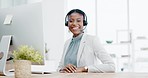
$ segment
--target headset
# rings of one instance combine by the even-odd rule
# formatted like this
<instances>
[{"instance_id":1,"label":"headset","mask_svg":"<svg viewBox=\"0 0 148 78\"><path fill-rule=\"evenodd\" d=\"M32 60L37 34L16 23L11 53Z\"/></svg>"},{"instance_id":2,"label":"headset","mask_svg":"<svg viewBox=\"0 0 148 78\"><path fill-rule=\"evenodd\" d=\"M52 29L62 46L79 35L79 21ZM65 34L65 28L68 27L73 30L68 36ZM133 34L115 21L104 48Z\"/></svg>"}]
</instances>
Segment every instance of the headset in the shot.
<instances>
[{"instance_id":1,"label":"headset","mask_svg":"<svg viewBox=\"0 0 148 78\"><path fill-rule=\"evenodd\" d=\"M65 19L65 26L68 26L68 19L69 15L71 15L73 13L78 13L82 15L83 15L83 26L87 26L88 22L87 21L87 16L86 15L82 10L78 9L74 9L70 11L69 11L66 16Z\"/></svg>"}]
</instances>

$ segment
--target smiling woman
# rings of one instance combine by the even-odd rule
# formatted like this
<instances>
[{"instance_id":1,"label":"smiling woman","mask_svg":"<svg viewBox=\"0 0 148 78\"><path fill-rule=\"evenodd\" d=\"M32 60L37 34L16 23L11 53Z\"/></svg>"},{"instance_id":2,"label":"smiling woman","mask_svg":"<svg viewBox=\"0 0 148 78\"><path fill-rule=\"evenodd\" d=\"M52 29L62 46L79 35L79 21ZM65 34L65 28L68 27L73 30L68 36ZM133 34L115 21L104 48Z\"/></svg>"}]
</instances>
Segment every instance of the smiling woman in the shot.
<instances>
[{"instance_id":1,"label":"smiling woman","mask_svg":"<svg viewBox=\"0 0 148 78\"><path fill-rule=\"evenodd\" d=\"M73 73L90 72L97 72L101 73L106 72L115 72L115 68L114 63L111 58L110 56L105 50L100 43L97 37L85 34L83 30L85 29L84 26L86 27L87 25L87 17L86 15L82 10L78 9L74 9L67 13L65 20L65 24L69 29L72 33L73 35L71 39L67 40L64 47L64 52L61 61L59 65L58 71L64 73ZM99 61L96 60L96 58L100 60L102 63L99 64Z\"/></svg>"}]
</instances>

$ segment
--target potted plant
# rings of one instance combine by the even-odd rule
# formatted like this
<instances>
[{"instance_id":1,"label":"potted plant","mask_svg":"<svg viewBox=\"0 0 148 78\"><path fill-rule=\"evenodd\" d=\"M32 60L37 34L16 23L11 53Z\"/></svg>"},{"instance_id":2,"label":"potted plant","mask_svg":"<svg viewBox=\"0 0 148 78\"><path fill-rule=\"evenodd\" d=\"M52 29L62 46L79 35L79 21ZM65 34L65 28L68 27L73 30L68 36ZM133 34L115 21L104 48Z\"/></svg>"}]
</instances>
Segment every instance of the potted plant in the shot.
<instances>
[{"instance_id":1,"label":"potted plant","mask_svg":"<svg viewBox=\"0 0 148 78\"><path fill-rule=\"evenodd\" d=\"M43 56L37 51L32 47L30 47L26 45L20 45L22 46L18 47L18 49L13 51L14 60L15 74L15 78L30 78L31 76L31 62L34 63L39 63L40 64L42 62Z\"/></svg>"}]
</instances>

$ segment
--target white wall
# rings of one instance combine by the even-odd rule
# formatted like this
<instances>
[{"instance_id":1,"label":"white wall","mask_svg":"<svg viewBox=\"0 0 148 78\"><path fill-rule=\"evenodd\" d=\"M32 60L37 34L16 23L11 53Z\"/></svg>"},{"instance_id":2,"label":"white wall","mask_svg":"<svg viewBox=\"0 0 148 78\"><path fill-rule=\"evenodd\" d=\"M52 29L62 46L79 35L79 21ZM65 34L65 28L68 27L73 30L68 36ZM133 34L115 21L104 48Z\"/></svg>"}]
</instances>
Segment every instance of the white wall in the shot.
<instances>
[{"instance_id":1,"label":"white wall","mask_svg":"<svg viewBox=\"0 0 148 78\"><path fill-rule=\"evenodd\" d=\"M0 9L2 5L2 4L1 0L0 1Z\"/></svg>"},{"instance_id":2,"label":"white wall","mask_svg":"<svg viewBox=\"0 0 148 78\"><path fill-rule=\"evenodd\" d=\"M34 3L43 1L41 0L0 0L0 8L4 8L13 7L20 5Z\"/></svg>"},{"instance_id":3,"label":"white wall","mask_svg":"<svg viewBox=\"0 0 148 78\"><path fill-rule=\"evenodd\" d=\"M12 3L14 2L11 0L0 0L0 4L1 2L0 7L1 8L5 8L12 7L14 5Z\"/></svg>"},{"instance_id":4,"label":"white wall","mask_svg":"<svg viewBox=\"0 0 148 78\"><path fill-rule=\"evenodd\" d=\"M27 3L31 3L40 2L44 0L27 0Z\"/></svg>"},{"instance_id":5,"label":"white wall","mask_svg":"<svg viewBox=\"0 0 148 78\"><path fill-rule=\"evenodd\" d=\"M13 6L17 6L25 4L27 4L27 0L11 0L13 1L12 4Z\"/></svg>"},{"instance_id":6,"label":"white wall","mask_svg":"<svg viewBox=\"0 0 148 78\"><path fill-rule=\"evenodd\" d=\"M43 15L44 35L45 42L47 43L47 48L50 49L49 54L49 60L59 60L61 59L62 51L63 53L64 37L64 0L43 0Z\"/></svg>"},{"instance_id":7,"label":"white wall","mask_svg":"<svg viewBox=\"0 0 148 78\"><path fill-rule=\"evenodd\" d=\"M139 36L142 36L148 38L148 32L147 28L148 24L147 19L148 21L148 9L147 11L148 7L147 3L148 5L148 0L131 0L129 1L130 5L129 8L130 6L129 10L130 8L129 14L130 12L130 29L133 29L133 37L136 38Z\"/></svg>"},{"instance_id":8,"label":"white wall","mask_svg":"<svg viewBox=\"0 0 148 78\"><path fill-rule=\"evenodd\" d=\"M98 36L99 36L102 43L106 43L106 40L113 40L113 43L116 43L117 40L115 39L117 38L116 35L117 31L120 30L126 30L128 29L127 14L127 0L98 0L97 5L98 9L97 10L98 14L97 12L98 26L98 30L97 28Z\"/></svg>"}]
</instances>

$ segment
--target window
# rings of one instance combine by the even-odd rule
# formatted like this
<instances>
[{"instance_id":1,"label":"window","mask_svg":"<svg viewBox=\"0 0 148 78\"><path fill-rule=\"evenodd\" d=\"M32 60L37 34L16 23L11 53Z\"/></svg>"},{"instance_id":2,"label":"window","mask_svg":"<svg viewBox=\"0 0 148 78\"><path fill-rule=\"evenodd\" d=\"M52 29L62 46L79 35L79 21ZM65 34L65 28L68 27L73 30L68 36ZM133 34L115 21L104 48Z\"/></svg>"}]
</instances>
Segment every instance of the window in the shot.
<instances>
[{"instance_id":1,"label":"window","mask_svg":"<svg viewBox=\"0 0 148 78\"><path fill-rule=\"evenodd\" d=\"M0 8L6 8L13 7L25 4L33 3L37 2L41 2L43 0L0 0Z\"/></svg>"}]
</instances>

